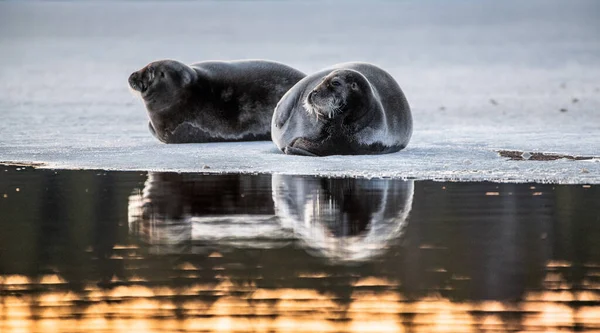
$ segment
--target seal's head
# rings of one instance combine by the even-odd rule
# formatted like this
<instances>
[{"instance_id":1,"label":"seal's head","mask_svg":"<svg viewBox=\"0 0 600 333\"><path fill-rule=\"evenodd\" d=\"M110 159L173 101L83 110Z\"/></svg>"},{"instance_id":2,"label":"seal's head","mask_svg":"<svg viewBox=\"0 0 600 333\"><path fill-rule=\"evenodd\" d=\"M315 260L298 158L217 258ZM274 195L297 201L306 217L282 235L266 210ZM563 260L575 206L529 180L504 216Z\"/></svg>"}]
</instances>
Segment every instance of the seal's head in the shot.
<instances>
[{"instance_id":1,"label":"seal's head","mask_svg":"<svg viewBox=\"0 0 600 333\"><path fill-rule=\"evenodd\" d=\"M322 117L330 119L343 113L350 106L356 106L360 103L361 97L369 86L367 79L361 74L356 71L347 69L340 69L332 72L322 79L322 81L308 94L304 102L304 107L309 113L318 117Z\"/></svg>"},{"instance_id":2,"label":"seal's head","mask_svg":"<svg viewBox=\"0 0 600 333\"><path fill-rule=\"evenodd\" d=\"M139 70L131 74L128 81L130 88L139 93L149 107L161 109L172 104L185 89L196 80L197 75L194 69L182 63L172 60L159 60L151 63Z\"/></svg>"},{"instance_id":3,"label":"seal's head","mask_svg":"<svg viewBox=\"0 0 600 333\"><path fill-rule=\"evenodd\" d=\"M369 82L365 76L355 70L347 69L339 69L333 71L323 78L306 96L303 102L303 106L309 118L312 118L312 126L304 128L301 134L291 140L289 144L283 149L286 154L307 155L316 156L331 155L331 151L337 154L352 154L355 150L355 133L365 127L373 116L370 112L374 93Z\"/></svg>"}]
</instances>

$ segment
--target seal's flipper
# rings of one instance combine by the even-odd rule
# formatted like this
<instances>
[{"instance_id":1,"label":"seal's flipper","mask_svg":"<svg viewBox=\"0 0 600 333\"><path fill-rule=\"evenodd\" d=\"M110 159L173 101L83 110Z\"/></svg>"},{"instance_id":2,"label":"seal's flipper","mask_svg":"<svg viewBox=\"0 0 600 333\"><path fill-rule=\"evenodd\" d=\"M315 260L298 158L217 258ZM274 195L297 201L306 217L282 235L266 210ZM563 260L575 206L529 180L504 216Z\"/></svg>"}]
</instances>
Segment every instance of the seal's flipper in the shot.
<instances>
[{"instance_id":1,"label":"seal's flipper","mask_svg":"<svg viewBox=\"0 0 600 333\"><path fill-rule=\"evenodd\" d=\"M284 149L284 153L290 155L295 155L310 156L317 157L318 155L312 153L306 150L300 148L296 148L291 146L286 146Z\"/></svg>"}]
</instances>

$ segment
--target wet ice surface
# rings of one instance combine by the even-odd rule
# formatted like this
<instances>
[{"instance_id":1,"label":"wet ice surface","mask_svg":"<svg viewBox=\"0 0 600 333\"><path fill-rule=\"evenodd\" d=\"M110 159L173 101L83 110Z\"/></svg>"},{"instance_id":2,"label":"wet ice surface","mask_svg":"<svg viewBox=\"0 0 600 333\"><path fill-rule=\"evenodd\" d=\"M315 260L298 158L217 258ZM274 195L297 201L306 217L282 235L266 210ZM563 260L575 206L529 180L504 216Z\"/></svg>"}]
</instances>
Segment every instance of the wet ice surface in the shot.
<instances>
[{"instance_id":1,"label":"wet ice surface","mask_svg":"<svg viewBox=\"0 0 600 333\"><path fill-rule=\"evenodd\" d=\"M600 207L599 185L503 184L484 182L441 182L386 179L325 178L293 175L215 175L168 173L34 170L30 168L1 167L0 183L0 332L308 332L576 332L600 330Z\"/></svg>"},{"instance_id":2,"label":"wet ice surface","mask_svg":"<svg viewBox=\"0 0 600 333\"><path fill-rule=\"evenodd\" d=\"M343 2L309 3L291 2L125 2L0 3L0 117L0 161L45 162L47 167L141 170L267 173L476 180L521 181L531 180L566 183L600 183L600 161L509 161L494 152L501 149L599 157L600 151L600 35L599 4L594 1L563 2L551 1L480 3L473 2L413 4L389 2ZM414 135L406 151L380 156L311 158L282 155L271 142L174 145L162 145L149 134L144 106L129 93L126 82L129 74L151 60L171 57L188 63L210 59L266 58L284 62L308 73L338 62L355 60L372 62L389 71L401 85L413 109Z\"/></svg>"}]
</instances>

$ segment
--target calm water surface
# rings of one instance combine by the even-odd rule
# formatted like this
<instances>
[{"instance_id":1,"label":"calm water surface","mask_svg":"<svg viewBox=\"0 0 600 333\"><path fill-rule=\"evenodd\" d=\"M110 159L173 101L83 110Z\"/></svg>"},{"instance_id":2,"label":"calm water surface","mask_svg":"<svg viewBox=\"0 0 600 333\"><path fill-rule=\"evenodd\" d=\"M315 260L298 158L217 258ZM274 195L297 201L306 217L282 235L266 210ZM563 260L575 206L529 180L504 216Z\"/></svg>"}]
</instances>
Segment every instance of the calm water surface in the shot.
<instances>
[{"instance_id":1,"label":"calm water surface","mask_svg":"<svg viewBox=\"0 0 600 333\"><path fill-rule=\"evenodd\" d=\"M429 332L586 331L600 330L600 186L575 185L474 183L328 178L276 175L218 175L124 172L35 170L30 168L0 167L0 332L326 332Z\"/></svg>"}]
</instances>

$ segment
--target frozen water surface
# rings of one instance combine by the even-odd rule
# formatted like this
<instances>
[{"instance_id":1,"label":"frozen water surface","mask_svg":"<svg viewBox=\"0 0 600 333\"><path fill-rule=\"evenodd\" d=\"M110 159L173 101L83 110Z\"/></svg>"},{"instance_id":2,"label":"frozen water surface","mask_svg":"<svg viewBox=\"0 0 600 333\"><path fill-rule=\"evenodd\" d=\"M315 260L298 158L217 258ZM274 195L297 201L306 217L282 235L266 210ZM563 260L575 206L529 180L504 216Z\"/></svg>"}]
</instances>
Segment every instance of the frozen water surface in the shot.
<instances>
[{"instance_id":1,"label":"frozen water surface","mask_svg":"<svg viewBox=\"0 0 600 333\"><path fill-rule=\"evenodd\" d=\"M46 167L61 168L302 174L459 180L540 181L567 183L600 183L600 72L600 3L593 1L562 2L554 1L453 2L431 1L421 5L401 2L260 2L1 2L0 10L0 162L43 162ZM170 145L161 144L149 134L143 104L128 92L127 75L154 59L173 58L189 63L209 59L267 58L283 62L309 73L337 62L356 60L375 63L392 73L404 90L413 110L414 135L407 149L395 154L376 156L336 156L317 158L282 155L271 142ZM496 151L501 149L595 157L587 161L515 161L500 157Z\"/></svg>"}]
</instances>

